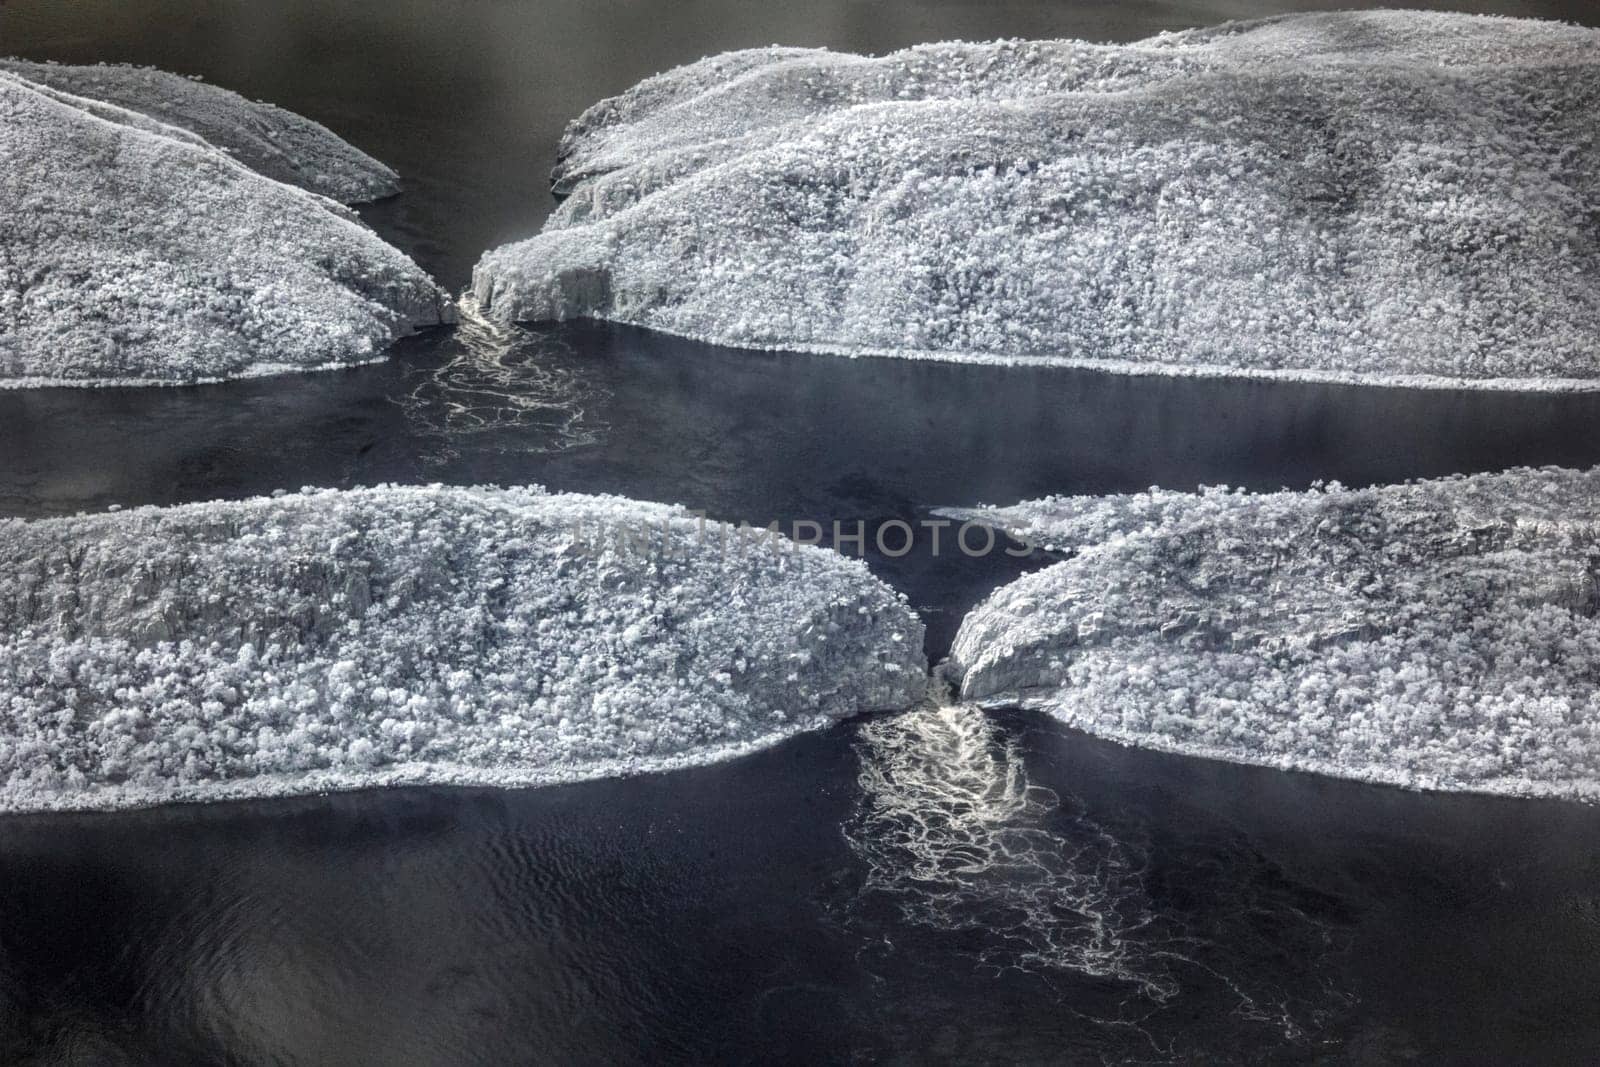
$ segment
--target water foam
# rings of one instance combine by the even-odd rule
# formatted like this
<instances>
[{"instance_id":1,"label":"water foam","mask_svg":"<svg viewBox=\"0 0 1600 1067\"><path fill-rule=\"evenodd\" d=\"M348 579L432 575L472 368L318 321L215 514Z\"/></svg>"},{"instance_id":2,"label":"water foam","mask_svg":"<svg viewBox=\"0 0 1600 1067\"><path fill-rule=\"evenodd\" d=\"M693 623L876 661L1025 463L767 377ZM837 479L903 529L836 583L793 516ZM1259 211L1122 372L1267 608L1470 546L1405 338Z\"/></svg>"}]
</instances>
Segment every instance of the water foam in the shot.
<instances>
[{"instance_id":1,"label":"water foam","mask_svg":"<svg viewBox=\"0 0 1600 1067\"><path fill-rule=\"evenodd\" d=\"M1029 974L1059 988L1061 980L1088 979L1063 992L1062 1009L1094 1025L1122 1029L1162 1056L1172 1055L1192 1009L1213 1012L1249 1029L1265 1027L1292 1043L1319 1032L1349 1003L1327 966L1339 939L1326 920L1303 909L1295 885L1244 840L1204 833L1163 860L1225 902L1219 922L1203 921L1159 897L1172 872L1153 874L1155 850L1138 819L1111 823L1091 816L1082 800L1035 783L1026 767L1020 739L974 704L930 705L865 722L859 729L859 805L843 828L847 844L866 869L849 921L862 922L874 904L887 904L903 922L935 932L972 937L974 968L992 975ZM1263 941L1281 947L1292 942L1306 960L1305 980L1282 988L1244 970ZM1218 856L1252 856L1243 865L1217 865ZM891 934L874 943L892 948Z\"/></svg>"},{"instance_id":2,"label":"water foam","mask_svg":"<svg viewBox=\"0 0 1600 1067\"><path fill-rule=\"evenodd\" d=\"M572 347L558 338L499 323L484 317L471 294L459 298L455 350L444 363L414 370L414 384L398 400L417 431L453 442L483 434L496 434L496 446L536 454L557 454L603 441L609 426L596 411L608 395L591 373L586 373Z\"/></svg>"},{"instance_id":3,"label":"water foam","mask_svg":"<svg viewBox=\"0 0 1600 1067\"><path fill-rule=\"evenodd\" d=\"M868 722L859 735L861 804L844 831L852 849L869 870L863 892L890 896L907 922L942 930L988 930L999 940L980 952L980 966L995 969L1061 969L1134 983L1145 994L1162 1001L1177 991L1171 979L1153 971L1133 935L1152 921L1139 877L1142 857L1089 819L1072 811L1055 792L1031 782L1014 739L1002 737L994 722L973 704L937 706Z\"/></svg>"}]
</instances>

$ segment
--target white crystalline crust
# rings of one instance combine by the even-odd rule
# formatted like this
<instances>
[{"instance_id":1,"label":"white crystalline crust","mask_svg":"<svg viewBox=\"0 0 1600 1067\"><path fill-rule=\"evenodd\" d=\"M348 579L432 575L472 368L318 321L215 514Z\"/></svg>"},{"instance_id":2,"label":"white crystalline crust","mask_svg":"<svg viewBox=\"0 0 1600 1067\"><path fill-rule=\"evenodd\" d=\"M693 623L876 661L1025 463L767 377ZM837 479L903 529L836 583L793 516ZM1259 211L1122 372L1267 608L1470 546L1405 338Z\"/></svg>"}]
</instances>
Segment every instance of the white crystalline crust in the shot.
<instances>
[{"instance_id":1,"label":"white crystalline crust","mask_svg":"<svg viewBox=\"0 0 1600 1067\"><path fill-rule=\"evenodd\" d=\"M391 168L355 148L316 122L267 103L250 101L234 92L191 78L151 68L117 64L71 65L0 58L0 71L73 95L118 106L195 134L261 174L347 204L367 202L399 193L399 178Z\"/></svg>"},{"instance_id":2,"label":"white crystalline crust","mask_svg":"<svg viewBox=\"0 0 1600 1067\"><path fill-rule=\"evenodd\" d=\"M415 263L372 233L347 209L323 197L262 177L193 134L115 105L81 98L0 71L0 386L186 383L374 361L393 340L450 316L448 299Z\"/></svg>"},{"instance_id":3,"label":"white crystalline crust","mask_svg":"<svg viewBox=\"0 0 1600 1067\"><path fill-rule=\"evenodd\" d=\"M874 579L863 565L817 548L722 550L718 527L666 506L525 490L378 487L0 525L0 810L116 808L170 801L303 793L398 783L524 784L564 781L702 763L730 756L858 712L908 706L926 693L921 626L902 598Z\"/></svg>"},{"instance_id":4,"label":"white crystalline crust","mask_svg":"<svg viewBox=\"0 0 1600 1067\"><path fill-rule=\"evenodd\" d=\"M1411 787L1600 799L1600 472L1526 470L1356 491L1333 486L1310 492L1255 495L1216 490L1044 501L974 513L1026 539L1077 554L1003 588L967 616L954 643L950 665L965 698L991 706L1019 704L1044 710L1070 725L1126 744Z\"/></svg>"},{"instance_id":5,"label":"white crystalline crust","mask_svg":"<svg viewBox=\"0 0 1600 1067\"><path fill-rule=\"evenodd\" d=\"M1537 21L1408 12L1360 12L1280 18L1111 46L1062 41L927 45L876 59L797 48L731 53L661 75L591 109L568 130L554 184L571 195L537 237L487 253L474 274L477 299L500 317L533 320L593 316L743 347L1098 366L1134 371L1508 387L1596 387L1600 376L1600 31Z\"/></svg>"}]
</instances>

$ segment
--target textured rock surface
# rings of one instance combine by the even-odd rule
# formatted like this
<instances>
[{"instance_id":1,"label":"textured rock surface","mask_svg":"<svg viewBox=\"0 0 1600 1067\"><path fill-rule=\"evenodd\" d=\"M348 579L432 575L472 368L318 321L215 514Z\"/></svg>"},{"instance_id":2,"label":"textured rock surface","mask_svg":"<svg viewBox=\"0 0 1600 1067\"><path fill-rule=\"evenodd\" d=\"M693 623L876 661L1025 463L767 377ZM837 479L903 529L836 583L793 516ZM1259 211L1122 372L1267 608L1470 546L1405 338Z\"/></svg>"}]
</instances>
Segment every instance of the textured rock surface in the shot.
<instances>
[{"instance_id":1,"label":"textured rock surface","mask_svg":"<svg viewBox=\"0 0 1600 1067\"><path fill-rule=\"evenodd\" d=\"M954 644L950 667L966 700L1042 708L1073 726L1123 742L1166 750L1409 786L1600 799L1600 474L1555 470L1519 471L1375 489L1256 495L1211 491L1198 495L1164 492L1129 497L1058 499L957 515L983 518L1026 539L1076 555L1001 589L966 618Z\"/></svg>"},{"instance_id":2,"label":"textured rock surface","mask_svg":"<svg viewBox=\"0 0 1600 1067\"><path fill-rule=\"evenodd\" d=\"M926 693L921 627L903 601L856 562L816 548L722 547L719 530L675 509L621 500L516 490L433 488L309 492L278 498L0 524L0 810L127 806L173 800L296 793L402 782L539 783L634 772L721 759L858 712L908 706Z\"/></svg>"},{"instance_id":3,"label":"textured rock surface","mask_svg":"<svg viewBox=\"0 0 1600 1067\"><path fill-rule=\"evenodd\" d=\"M270 104L250 101L234 92L190 78L154 69L116 64L73 65L0 59L0 70L67 93L127 109L190 132L262 174L348 204L374 200L399 193L400 185L396 172L346 142L316 122Z\"/></svg>"},{"instance_id":4,"label":"textured rock surface","mask_svg":"<svg viewBox=\"0 0 1600 1067\"><path fill-rule=\"evenodd\" d=\"M732 345L1014 361L1057 361L1172 373L1240 373L1389 382L1570 386L1600 377L1600 30L1544 22L1411 12L1358 12L1281 18L1110 46L1061 41L928 45L876 59L796 48L732 53L663 74L589 110L569 129L554 184L571 196L537 237L487 253L474 275L478 300L503 319L608 318Z\"/></svg>"},{"instance_id":5,"label":"textured rock surface","mask_svg":"<svg viewBox=\"0 0 1600 1067\"><path fill-rule=\"evenodd\" d=\"M261 176L190 133L110 104L89 101L0 72L0 244L0 387L39 384L184 383L373 361L395 339L451 316L450 302L419 267L332 201Z\"/></svg>"}]
</instances>

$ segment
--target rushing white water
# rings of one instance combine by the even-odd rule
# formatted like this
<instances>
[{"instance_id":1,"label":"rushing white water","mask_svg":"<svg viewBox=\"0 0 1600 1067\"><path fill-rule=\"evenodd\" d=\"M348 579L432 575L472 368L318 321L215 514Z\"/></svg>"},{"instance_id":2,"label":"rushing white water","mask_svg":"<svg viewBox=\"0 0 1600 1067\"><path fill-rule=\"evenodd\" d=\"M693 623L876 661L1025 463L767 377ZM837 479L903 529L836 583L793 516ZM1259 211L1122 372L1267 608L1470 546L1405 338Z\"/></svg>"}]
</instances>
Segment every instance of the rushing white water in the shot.
<instances>
[{"instance_id":1,"label":"rushing white water","mask_svg":"<svg viewBox=\"0 0 1600 1067\"><path fill-rule=\"evenodd\" d=\"M1014 740L1002 738L991 719L973 704L930 706L868 723L861 729L860 807L845 829L849 844L868 869L864 892L888 894L909 922L942 930L987 930L1001 937L981 952L980 964L997 969L1062 969L1135 983L1145 993L1160 1001L1176 991L1170 979L1149 968L1148 952L1131 935L1151 922L1139 877L1139 858L1092 821L1072 813L1056 793L1031 782Z\"/></svg>"},{"instance_id":2,"label":"rushing white water","mask_svg":"<svg viewBox=\"0 0 1600 1067\"><path fill-rule=\"evenodd\" d=\"M1126 823L1093 818L1077 798L1038 784L1028 772L1019 738L973 703L931 705L865 722L858 735L860 801L843 834L867 872L853 906L859 919L872 898L888 903L904 922L942 934L983 934L972 957L980 970L1095 980L1108 999L1076 995L1062 1007L1092 1023L1138 1032L1160 1056L1172 1051L1166 1012L1201 995L1236 1019L1267 1027L1289 1042L1304 1038L1349 1001L1320 971L1337 939L1325 922L1305 911L1282 873L1248 864L1218 873L1210 889L1221 901L1222 922L1202 925L1156 898L1155 851L1137 817ZM1296 945L1307 961L1307 981L1288 989L1242 980L1237 955L1262 942ZM1195 841L1177 845L1207 857L1248 853L1244 842Z\"/></svg>"},{"instance_id":3,"label":"rushing white water","mask_svg":"<svg viewBox=\"0 0 1600 1067\"><path fill-rule=\"evenodd\" d=\"M418 369L414 386L400 400L409 420L421 432L455 440L468 435L501 433L500 441L515 440L523 450L549 454L601 442L608 428L597 410L608 395L592 373L584 373L576 353L561 339L493 321L481 314L476 300L469 293L459 299L455 354L442 364ZM543 430L538 433L502 434L507 430Z\"/></svg>"}]
</instances>

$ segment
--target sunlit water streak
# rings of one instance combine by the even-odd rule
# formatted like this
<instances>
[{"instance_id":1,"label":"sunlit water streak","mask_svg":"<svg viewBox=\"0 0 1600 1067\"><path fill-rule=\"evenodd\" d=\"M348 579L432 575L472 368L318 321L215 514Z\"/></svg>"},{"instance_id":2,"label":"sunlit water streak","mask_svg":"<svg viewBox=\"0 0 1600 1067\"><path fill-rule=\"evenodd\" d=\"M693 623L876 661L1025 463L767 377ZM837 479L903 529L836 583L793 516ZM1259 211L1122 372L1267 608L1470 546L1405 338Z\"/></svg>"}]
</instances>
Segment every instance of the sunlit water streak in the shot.
<instances>
[{"instance_id":1,"label":"sunlit water streak","mask_svg":"<svg viewBox=\"0 0 1600 1067\"><path fill-rule=\"evenodd\" d=\"M602 442L608 427L597 411L607 395L572 347L560 339L487 318L469 294L458 299L459 324L454 335L453 353L442 364L416 369L408 392L396 398L416 431L442 439L442 459L457 456L455 444L479 435L493 435L497 446L513 440L520 451L541 454L559 453Z\"/></svg>"}]
</instances>

